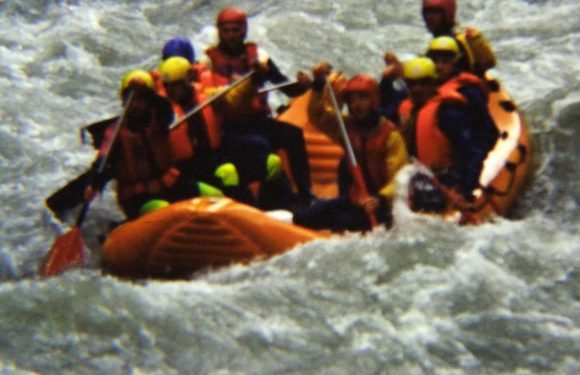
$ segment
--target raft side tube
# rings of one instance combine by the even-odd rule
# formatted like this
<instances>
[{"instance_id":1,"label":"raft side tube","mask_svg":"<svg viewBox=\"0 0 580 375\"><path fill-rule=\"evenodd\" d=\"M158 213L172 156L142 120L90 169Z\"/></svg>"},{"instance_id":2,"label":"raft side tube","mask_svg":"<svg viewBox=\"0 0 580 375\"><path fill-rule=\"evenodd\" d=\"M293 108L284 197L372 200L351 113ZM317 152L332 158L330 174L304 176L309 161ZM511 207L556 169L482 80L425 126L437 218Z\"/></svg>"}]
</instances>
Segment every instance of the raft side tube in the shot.
<instances>
[{"instance_id":1,"label":"raft side tube","mask_svg":"<svg viewBox=\"0 0 580 375\"><path fill-rule=\"evenodd\" d=\"M267 258L287 251L299 244L318 238L325 238L327 234L320 233L298 226L273 219L260 210L232 200L228 198L197 198L175 203L117 227L108 237L103 247L104 259L112 273L121 277L140 278L145 277L168 278L183 278L203 269L221 267L237 263L245 263L262 258Z\"/></svg>"}]
</instances>

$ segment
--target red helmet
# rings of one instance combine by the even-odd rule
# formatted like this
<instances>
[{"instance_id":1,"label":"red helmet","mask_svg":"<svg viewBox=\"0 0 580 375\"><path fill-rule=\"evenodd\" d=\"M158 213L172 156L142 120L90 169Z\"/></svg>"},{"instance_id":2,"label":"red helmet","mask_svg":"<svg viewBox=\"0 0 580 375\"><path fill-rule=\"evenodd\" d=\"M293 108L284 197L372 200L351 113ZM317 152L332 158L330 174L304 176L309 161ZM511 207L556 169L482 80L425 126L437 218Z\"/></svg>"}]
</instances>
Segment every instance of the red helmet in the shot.
<instances>
[{"instance_id":1,"label":"red helmet","mask_svg":"<svg viewBox=\"0 0 580 375\"><path fill-rule=\"evenodd\" d=\"M374 108L378 109L380 104L379 93L379 86L377 81L373 78L367 75L363 74L359 74L354 76L348 80L345 87L343 91L344 96L348 99L348 94L355 92L362 92L367 94L371 99Z\"/></svg>"},{"instance_id":2,"label":"red helmet","mask_svg":"<svg viewBox=\"0 0 580 375\"><path fill-rule=\"evenodd\" d=\"M422 0L422 8L424 12L427 9L439 9L443 10L445 16L447 21L451 24L455 24L456 4L456 0Z\"/></svg>"},{"instance_id":3,"label":"red helmet","mask_svg":"<svg viewBox=\"0 0 580 375\"><path fill-rule=\"evenodd\" d=\"M245 12L237 8L233 7L229 7L224 9L218 14L217 21L217 27L219 28L222 24L229 23L236 23L241 24L245 28L247 28L247 16Z\"/></svg>"}]
</instances>

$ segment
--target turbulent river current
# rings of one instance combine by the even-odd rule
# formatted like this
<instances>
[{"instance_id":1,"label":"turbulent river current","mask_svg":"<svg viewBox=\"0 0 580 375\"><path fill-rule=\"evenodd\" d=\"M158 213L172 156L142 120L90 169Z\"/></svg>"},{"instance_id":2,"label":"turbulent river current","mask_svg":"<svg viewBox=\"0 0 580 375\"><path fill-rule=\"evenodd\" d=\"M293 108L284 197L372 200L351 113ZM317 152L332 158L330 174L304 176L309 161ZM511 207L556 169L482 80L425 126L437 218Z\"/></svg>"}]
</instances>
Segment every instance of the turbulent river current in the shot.
<instances>
[{"instance_id":1,"label":"turbulent river current","mask_svg":"<svg viewBox=\"0 0 580 375\"><path fill-rule=\"evenodd\" d=\"M402 220L390 231L379 229L365 236L352 234L304 244L277 258L193 276L191 280L176 282L129 282L101 274L95 264L99 250L93 246L88 266L51 279L38 278L37 269L55 237L68 229L47 215L43 199L85 170L94 157L94 150L79 141L78 130L85 125L120 113L117 85L122 74L132 68L156 68L164 41L179 34L193 41L198 57L216 40L215 15L233 2L192 0L82 1L0 0L0 255L0 374L575 374L580 373L580 249L578 203L580 194L578 162L580 109L580 2L576 0L458 0L458 18L462 25L478 27L488 38L500 62L493 72L502 81L528 119L533 146L533 171L528 186L509 218L475 227L461 227L435 220ZM422 52L430 39L421 20L419 0L320 0L294 1L235 1L249 16L249 37L266 49L280 68L290 76L324 59L348 75L363 72L379 77L384 51L395 51L403 60ZM111 191L93 204L83 228L85 238L97 238L118 214ZM273 94L272 103L282 103L287 99Z\"/></svg>"}]
</instances>

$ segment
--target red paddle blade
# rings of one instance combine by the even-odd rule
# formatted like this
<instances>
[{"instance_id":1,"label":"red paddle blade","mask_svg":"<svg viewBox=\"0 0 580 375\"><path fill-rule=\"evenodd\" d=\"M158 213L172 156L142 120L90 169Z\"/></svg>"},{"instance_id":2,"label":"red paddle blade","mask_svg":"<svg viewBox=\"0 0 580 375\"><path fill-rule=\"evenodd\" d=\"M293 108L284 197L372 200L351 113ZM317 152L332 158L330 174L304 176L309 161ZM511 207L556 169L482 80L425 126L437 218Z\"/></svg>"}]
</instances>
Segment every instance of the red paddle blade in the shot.
<instances>
[{"instance_id":1,"label":"red paddle blade","mask_svg":"<svg viewBox=\"0 0 580 375\"><path fill-rule=\"evenodd\" d=\"M79 227L75 227L68 232L56 239L52 247L46 257L43 265L40 271L41 275L45 277L57 275L72 267L82 264L83 258L83 244L80 229Z\"/></svg>"}]
</instances>

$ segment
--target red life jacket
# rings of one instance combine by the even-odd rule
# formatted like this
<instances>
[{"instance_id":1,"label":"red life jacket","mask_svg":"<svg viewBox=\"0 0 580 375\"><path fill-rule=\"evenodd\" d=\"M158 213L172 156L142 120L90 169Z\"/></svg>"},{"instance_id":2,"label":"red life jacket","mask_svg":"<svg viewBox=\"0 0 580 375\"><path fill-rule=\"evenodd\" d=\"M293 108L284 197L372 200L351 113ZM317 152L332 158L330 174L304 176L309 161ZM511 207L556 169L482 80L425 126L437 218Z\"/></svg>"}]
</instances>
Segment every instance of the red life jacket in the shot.
<instances>
[{"instance_id":1,"label":"red life jacket","mask_svg":"<svg viewBox=\"0 0 580 375\"><path fill-rule=\"evenodd\" d=\"M390 121L381 117L380 124L369 133L365 134L355 130L355 126L351 122L347 121L348 135L358 162L362 169L367 172L366 178L370 179L368 188L370 194L375 194L394 177L387 175L388 168L386 164L388 157L387 142L393 131L397 131L395 125ZM350 190L349 195L354 198L359 196L358 186L354 183Z\"/></svg>"},{"instance_id":2,"label":"red life jacket","mask_svg":"<svg viewBox=\"0 0 580 375\"><path fill-rule=\"evenodd\" d=\"M213 72L218 74L231 80L236 75L242 75L250 71L253 65L258 59L258 48L257 44L248 41L245 45L245 53L238 56L230 56L223 53L218 46L213 46L206 50L207 55L211 61L212 69Z\"/></svg>"},{"instance_id":3,"label":"red life jacket","mask_svg":"<svg viewBox=\"0 0 580 375\"><path fill-rule=\"evenodd\" d=\"M175 162L189 159L193 157L195 153L195 144L189 134L189 123L181 123L172 129L170 136L173 155ZM207 137L211 150L217 150L221 145L221 127L216 114L211 105L207 105L201 112ZM195 90L196 94L195 103L201 103L208 99L203 92L202 87L197 83ZM184 117L186 113L182 110L184 109L176 103L172 102L172 106L176 119Z\"/></svg>"},{"instance_id":4,"label":"red life jacket","mask_svg":"<svg viewBox=\"0 0 580 375\"><path fill-rule=\"evenodd\" d=\"M218 84L216 87L228 85L234 81L237 77L249 72L253 66L258 60L258 46L252 42L245 43L246 52L238 56L230 56L223 53L218 46L211 47L205 51L211 62L213 74L214 72L213 82ZM269 114L271 111L268 101L267 93L261 94L256 93L255 97L252 101L252 109L258 113L263 114Z\"/></svg>"},{"instance_id":5,"label":"red life jacket","mask_svg":"<svg viewBox=\"0 0 580 375\"><path fill-rule=\"evenodd\" d=\"M435 170L448 168L453 165L452 152L451 144L447 137L440 129L438 121L438 114L441 104L445 102L465 103L466 99L458 93L448 90L441 90L438 94L429 100L419 109L416 115L415 126L415 142L416 156L419 161L428 167ZM399 111L401 122L401 132L405 135L411 125L412 118L413 105L410 99L406 99L400 106ZM409 150L414 148L408 146ZM407 143L410 140L406 138Z\"/></svg>"},{"instance_id":6,"label":"red life jacket","mask_svg":"<svg viewBox=\"0 0 580 375\"><path fill-rule=\"evenodd\" d=\"M168 132L153 122L144 131L134 132L124 126L120 129L116 146L118 151L113 162L113 166L117 183L117 197L120 202L141 194L155 194L159 193L175 184L180 173L173 165L173 160ZM112 131L112 126L108 131Z\"/></svg>"}]
</instances>

